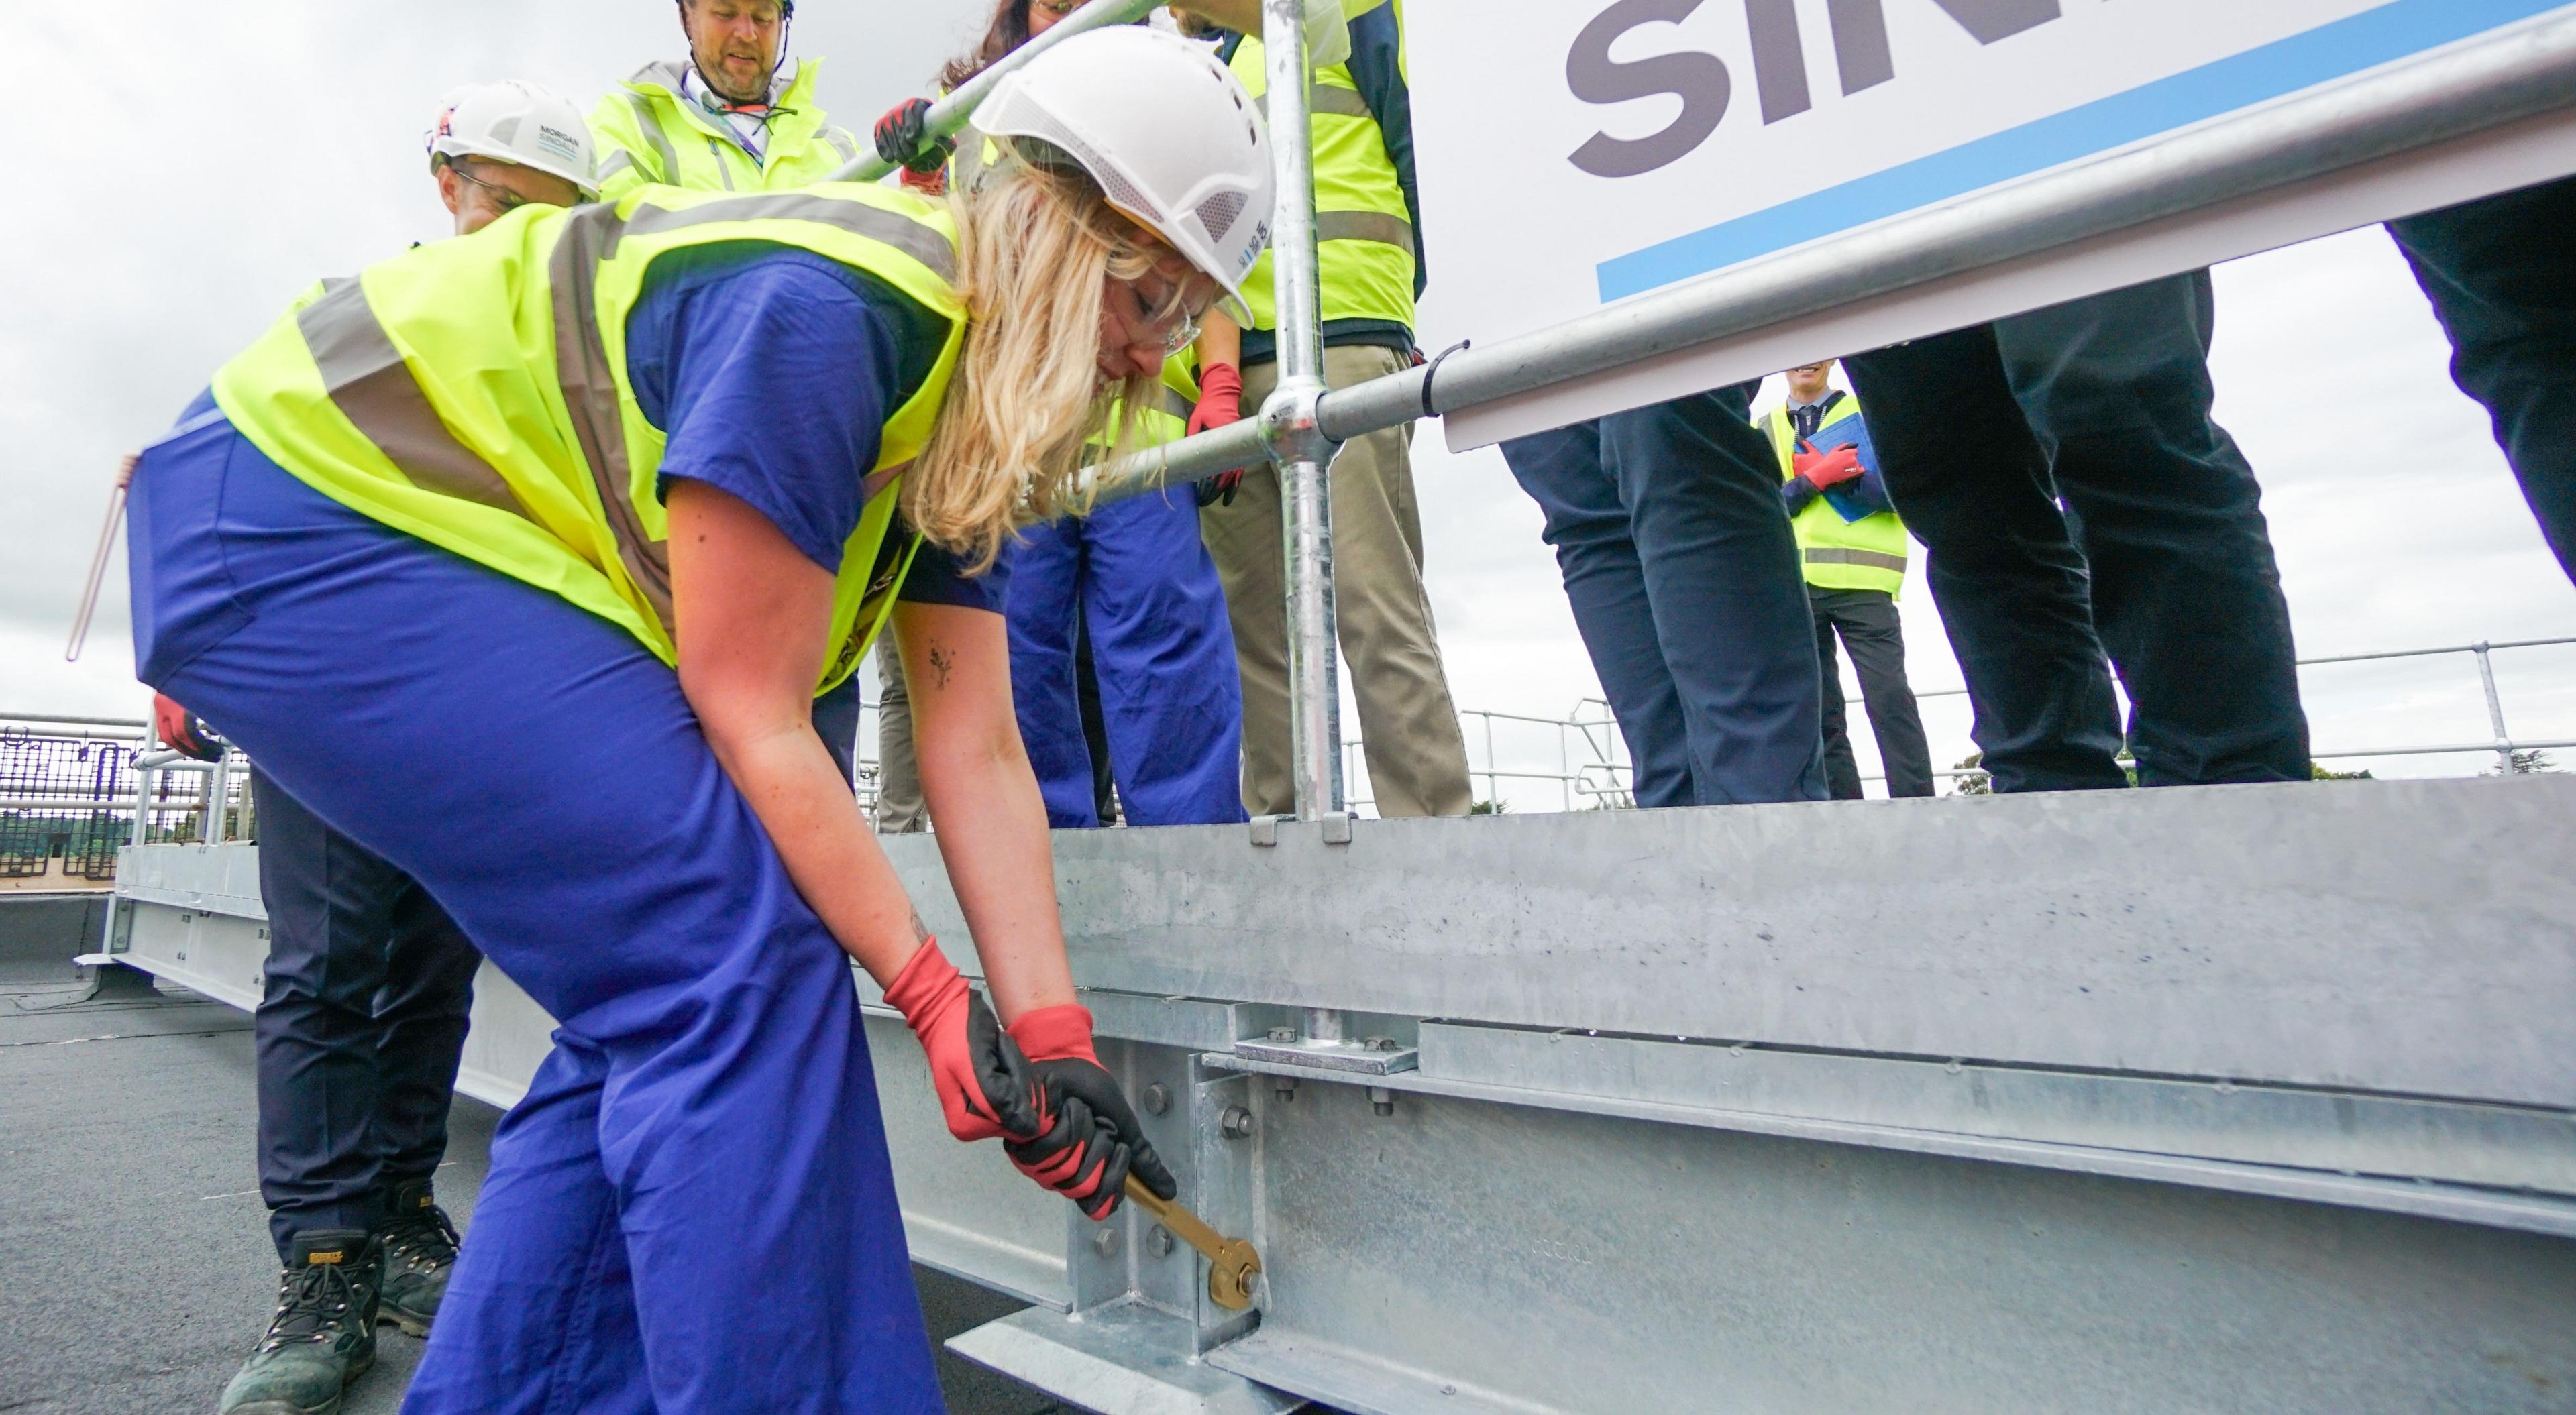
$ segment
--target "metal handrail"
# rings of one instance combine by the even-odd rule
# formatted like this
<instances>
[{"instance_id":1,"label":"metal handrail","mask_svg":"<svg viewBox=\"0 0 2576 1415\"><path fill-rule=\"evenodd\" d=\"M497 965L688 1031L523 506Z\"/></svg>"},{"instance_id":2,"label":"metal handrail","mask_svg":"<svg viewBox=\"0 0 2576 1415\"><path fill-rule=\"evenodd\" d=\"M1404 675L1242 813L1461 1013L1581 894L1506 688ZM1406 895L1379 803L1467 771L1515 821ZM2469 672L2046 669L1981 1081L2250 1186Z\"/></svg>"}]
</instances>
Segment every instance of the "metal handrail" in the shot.
<instances>
[{"instance_id":1,"label":"metal handrail","mask_svg":"<svg viewBox=\"0 0 2576 1415\"><path fill-rule=\"evenodd\" d=\"M1455 352L1432 366L1414 368L1328 393L1317 408L1322 431L1336 440L1517 397L1994 266L2567 108L2576 92L2576 15L2562 15L2277 102L2258 113L2184 132L1637 296L1548 328ZM1131 454L1102 470L1103 497L1128 495L1225 471L1244 450L1229 428Z\"/></svg>"}]
</instances>

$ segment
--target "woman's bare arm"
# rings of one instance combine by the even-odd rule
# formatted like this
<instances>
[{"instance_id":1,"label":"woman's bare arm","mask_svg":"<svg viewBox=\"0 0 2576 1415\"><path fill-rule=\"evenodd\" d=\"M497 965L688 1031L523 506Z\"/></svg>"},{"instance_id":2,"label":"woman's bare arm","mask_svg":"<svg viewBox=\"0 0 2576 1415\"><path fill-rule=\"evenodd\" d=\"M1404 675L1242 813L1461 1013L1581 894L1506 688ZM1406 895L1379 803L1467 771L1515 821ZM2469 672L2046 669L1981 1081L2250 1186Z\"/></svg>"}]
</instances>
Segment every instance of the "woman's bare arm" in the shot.
<instances>
[{"instance_id":1,"label":"woman's bare arm","mask_svg":"<svg viewBox=\"0 0 2576 1415\"><path fill-rule=\"evenodd\" d=\"M895 977L925 938L897 876L857 807L853 793L812 725L811 707L830 622L833 580L748 503L703 482L675 480L667 502L680 685L721 765L767 830L798 890L842 946L882 985Z\"/></svg>"},{"instance_id":2,"label":"woman's bare arm","mask_svg":"<svg viewBox=\"0 0 2576 1415\"><path fill-rule=\"evenodd\" d=\"M1044 803L1022 744L1012 703L1004 619L999 613L956 606L898 603L893 618L913 712L913 737L922 785L951 884L964 911L996 1009L1006 1024L1031 1011L1076 1000L1063 943Z\"/></svg>"}]
</instances>

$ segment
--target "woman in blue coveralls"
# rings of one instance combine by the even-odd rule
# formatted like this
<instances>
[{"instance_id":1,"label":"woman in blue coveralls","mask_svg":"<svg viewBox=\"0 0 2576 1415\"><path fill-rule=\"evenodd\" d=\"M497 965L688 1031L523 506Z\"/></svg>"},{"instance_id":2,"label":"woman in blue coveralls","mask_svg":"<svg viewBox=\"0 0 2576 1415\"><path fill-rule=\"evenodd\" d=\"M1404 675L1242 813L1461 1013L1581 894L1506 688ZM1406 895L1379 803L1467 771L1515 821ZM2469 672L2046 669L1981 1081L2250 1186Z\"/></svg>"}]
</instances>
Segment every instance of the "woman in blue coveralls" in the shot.
<instances>
[{"instance_id":1,"label":"woman in blue coveralls","mask_svg":"<svg viewBox=\"0 0 2576 1415\"><path fill-rule=\"evenodd\" d=\"M1065 960L1042 804L1012 719L999 577L984 572L1016 523L1073 512L1084 448L1255 263L1272 209L1267 144L1248 98L1210 55L1174 37L1126 28L1081 36L1006 79L979 113L1008 169L946 206L868 185L734 196L645 187L610 206L535 208L319 287L240 357L136 472L130 537L139 677L192 705L314 811L420 881L559 1023L555 1047L495 1137L491 1170L408 1410L930 1411L941 1404L907 1263L849 960L869 971L921 1040L951 1133L1003 1140L1015 1165L1101 1218L1130 1174L1167 1195L1174 1185L1095 1051ZM806 717L817 686L844 677L889 618L913 685L922 778L992 1001L989 1011L926 932ZM350 1288L347 1321L373 1321L374 1294Z\"/></svg>"},{"instance_id":2,"label":"woman in blue coveralls","mask_svg":"<svg viewBox=\"0 0 2576 1415\"><path fill-rule=\"evenodd\" d=\"M1230 823L1246 820L1240 789L1241 693L1223 588L1199 532L1197 501L1186 488L1174 488L1030 528L1007 550L1009 650L1016 717L1054 827L1083 828L1102 825L1093 741L1087 740L1077 674L1077 644L1085 633L1121 818L1136 826ZM1063 19L1079 0L1000 0L974 53L950 63L940 76L943 91L953 90ZM1145 441L1160 442L1234 420L1241 381L1225 368L1226 383L1206 389L1208 420L1193 418L1195 387L1175 362L1167 384L1154 387L1136 420ZM948 145L919 142L928 101L915 98L889 112L875 129L880 155L907 166L906 184L933 191L945 184ZM961 181L971 183L982 166L980 151L959 164Z\"/></svg>"}]
</instances>

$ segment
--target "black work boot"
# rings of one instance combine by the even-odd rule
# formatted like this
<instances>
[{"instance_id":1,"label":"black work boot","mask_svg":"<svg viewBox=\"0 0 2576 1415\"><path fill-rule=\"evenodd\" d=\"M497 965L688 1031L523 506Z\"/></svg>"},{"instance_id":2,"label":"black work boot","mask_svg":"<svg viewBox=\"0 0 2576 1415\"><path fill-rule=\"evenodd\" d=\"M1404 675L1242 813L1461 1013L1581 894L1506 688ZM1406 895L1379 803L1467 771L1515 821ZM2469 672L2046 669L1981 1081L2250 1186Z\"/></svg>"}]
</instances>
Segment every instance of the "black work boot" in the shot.
<instances>
[{"instance_id":1,"label":"black work boot","mask_svg":"<svg viewBox=\"0 0 2576 1415\"><path fill-rule=\"evenodd\" d=\"M404 1183L395 1187L390 1207L393 1215L376 1233L384 1254L383 1292L378 1320L395 1324L410 1336L427 1337L457 1258L458 1233L449 1218L434 1202L430 1181Z\"/></svg>"},{"instance_id":2,"label":"black work boot","mask_svg":"<svg viewBox=\"0 0 2576 1415\"><path fill-rule=\"evenodd\" d=\"M219 1407L222 1415L333 1415L341 1409L344 1386L372 1367L382 1257L371 1234L362 1230L314 1230L295 1235L291 1259L282 1276L277 1308L267 1333L226 1387Z\"/></svg>"}]
</instances>

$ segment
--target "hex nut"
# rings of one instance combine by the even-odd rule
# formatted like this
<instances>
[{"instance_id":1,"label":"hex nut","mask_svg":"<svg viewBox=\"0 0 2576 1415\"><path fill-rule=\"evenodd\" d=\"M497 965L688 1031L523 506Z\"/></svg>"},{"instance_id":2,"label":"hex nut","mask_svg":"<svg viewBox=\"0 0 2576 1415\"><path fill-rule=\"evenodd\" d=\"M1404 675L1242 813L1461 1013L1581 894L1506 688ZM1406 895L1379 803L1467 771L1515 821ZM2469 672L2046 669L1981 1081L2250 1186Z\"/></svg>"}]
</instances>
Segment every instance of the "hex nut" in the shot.
<instances>
[{"instance_id":1,"label":"hex nut","mask_svg":"<svg viewBox=\"0 0 2576 1415\"><path fill-rule=\"evenodd\" d=\"M1268 1029L1267 1040L1276 1043L1293 1043L1300 1039L1296 1028L1292 1026L1275 1026Z\"/></svg>"},{"instance_id":2,"label":"hex nut","mask_svg":"<svg viewBox=\"0 0 2576 1415\"><path fill-rule=\"evenodd\" d=\"M1238 1140L1248 1138L1254 1133L1255 1121L1253 1114L1248 1108L1238 1105L1230 1105L1225 1108L1220 1116L1219 1129L1222 1137L1229 1140Z\"/></svg>"},{"instance_id":3,"label":"hex nut","mask_svg":"<svg viewBox=\"0 0 2576 1415\"><path fill-rule=\"evenodd\" d=\"M1380 1087L1368 1087L1368 1096L1374 1113L1379 1116L1391 1116L1394 1111L1394 1097L1391 1089Z\"/></svg>"},{"instance_id":4,"label":"hex nut","mask_svg":"<svg viewBox=\"0 0 2576 1415\"><path fill-rule=\"evenodd\" d=\"M1147 1249L1155 1259L1168 1258L1174 1250L1175 1240L1171 1232L1159 1223L1150 1229L1146 1242Z\"/></svg>"},{"instance_id":5,"label":"hex nut","mask_svg":"<svg viewBox=\"0 0 2576 1415\"><path fill-rule=\"evenodd\" d=\"M1103 1223L1096 1231L1091 1240L1091 1245L1096 1255L1103 1259L1113 1258L1117 1253L1119 1248L1118 1229L1114 1226Z\"/></svg>"},{"instance_id":6,"label":"hex nut","mask_svg":"<svg viewBox=\"0 0 2576 1415\"><path fill-rule=\"evenodd\" d=\"M1147 1113L1159 1116L1167 1113L1171 1106L1171 1093L1162 1083L1152 1083L1144 1089L1140 1097L1143 1108Z\"/></svg>"}]
</instances>

